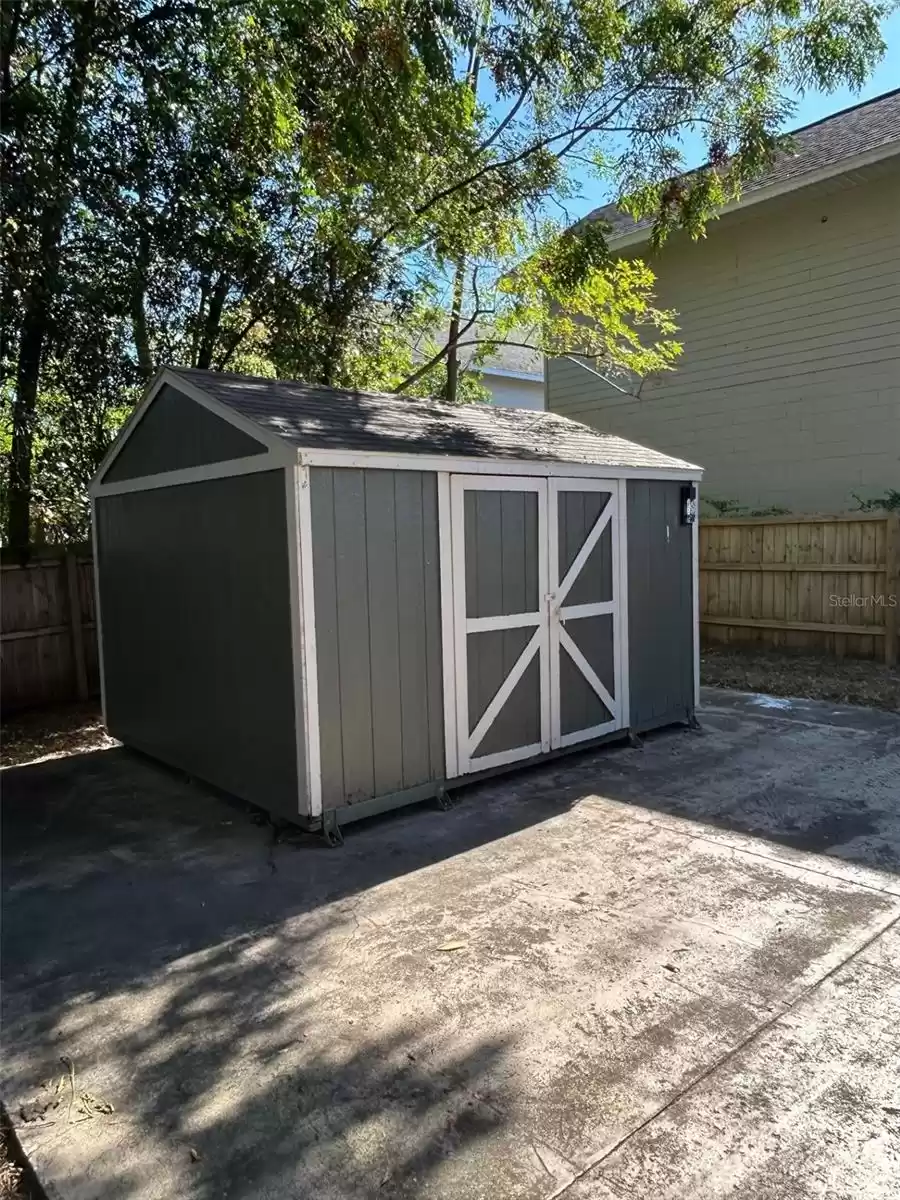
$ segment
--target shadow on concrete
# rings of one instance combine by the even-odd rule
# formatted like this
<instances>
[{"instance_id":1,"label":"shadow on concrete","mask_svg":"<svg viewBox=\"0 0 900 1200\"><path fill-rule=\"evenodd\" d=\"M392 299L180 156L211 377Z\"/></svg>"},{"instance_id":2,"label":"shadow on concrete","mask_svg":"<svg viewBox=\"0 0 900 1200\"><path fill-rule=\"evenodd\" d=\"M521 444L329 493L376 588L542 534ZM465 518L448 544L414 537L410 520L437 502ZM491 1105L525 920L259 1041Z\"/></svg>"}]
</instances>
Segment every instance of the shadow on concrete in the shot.
<instances>
[{"instance_id":1,"label":"shadow on concrete","mask_svg":"<svg viewBox=\"0 0 900 1200\"><path fill-rule=\"evenodd\" d=\"M32 988L45 988L48 1005L63 1004L86 976L102 967L105 987L115 989L170 960L270 926L516 832L566 810L585 790L571 785L562 796L546 772L534 772L462 792L459 803L447 813L427 803L349 826L344 847L328 850L321 838L298 830L278 833L257 809L120 747L8 769L3 775L3 847L6 920L1 933L6 981L27 978Z\"/></svg>"},{"instance_id":2,"label":"shadow on concrete","mask_svg":"<svg viewBox=\"0 0 900 1200\"><path fill-rule=\"evenodd\" d=\"M333 934L346 925L348 946L358 932L353 895L546 821L592 795L891 873L900 875L900 795L897 790L900 720L815 723L799 715L724 708L709 714L703 734L676 728L647 738L643 749L608 746L464 789L449 814L425 805L352 826L340 851L299 833L277 841L255 811L120 747L11 769L3 773L4 1001L6 1030L27 1027L30 1043L45 1047L44 1059L11 1063L16 1095L60 1073L59 1048L72 1043L99 1047L96 1057L134 1065L119 1120L139 1122L142 1138L158 1139L160 1162L198 1150L196 1196L278 1194L428 1196L428 1179L440 1174L442 1194L467 1194L464 1178L447 1183L446 1171L480 1156L456 1152L483 1142L514 1175L517 1166L503 1115L483 1086L507 1048L502 1039L456 1047L455 1057L442 1056L443 1029L421 1015L394 1025L360 1011L351 1020L331 999L342 977ZM92 1182L125 1197L140 1185L119 1149L94 1161ZM155 984L148 1000L146 980L162 968L170 968Z\"/></svg>"},{"instance_id":3,"label":"shadow on concrete","mask_svg":"<svg viewBox=\"0 0 900 1200\"><path fill-rule=\"evenodd\" d=\"M79 1086L89 1086L104 1100L104 1079L95 1062L116 1065L116 1112L105 1120L126 1126L126 1136L109 1139L110 1128L98 1129L90 1161L90 1195L184 1195L187 1175L191 1197L352 1196L420 1197L431 1173L504 1135L504 1115L480 1098L481 1084L505 1049L503 1040L486 1041L453 1056L433 1056L442 1032L420 1021L380 1035L368 1032L366 1012L328 1028L328 1005L321 986L306 993L296 989L297 963L318 958L317 937L291 937L279 931L246 937L179 960L176 969L149 991L137 977L103 1002L89 984L62 1020L60 1009L45 1009L42 1023L28 1031L48 1048L30 1079L15 1076L10 1089L30 1088L32 1121L27 1132L36 1139L67 1123L68 1091L37 1121L33 1117L68 1071L52 1052L78 1045ZM132 1164L127 1128L141 1131ZM146 1179L148 1161L158 1164L153 1181ZM76 1175L65 1182L80 1188L86 1180ZM90 1137L90 1124L73 1132Z\"/></svg>"},{"instance_id":4,"label":"shadow on concrete","mask_svg":"<svg viewBox=\"0 0 900 1200\"><path fill-rule=\"evenodd\" d=\"M862 711L863 728L811 723L799 716L720 709L700 735L680 727L658 732L639 751L615 744L461 789L456 806L445 814L427 803L347 827L345 846L334 851L299 830L279 839L256 810L121 747L10 769L3 773L4 970L8 986L27 977L31 987L45 989L48 1008L65 1002L86 976L102 969L103 988L116 988L175 958L257 931L551 819L591 794L862 865L900 875L900 718Z\"/></svg>"}]
</instances>

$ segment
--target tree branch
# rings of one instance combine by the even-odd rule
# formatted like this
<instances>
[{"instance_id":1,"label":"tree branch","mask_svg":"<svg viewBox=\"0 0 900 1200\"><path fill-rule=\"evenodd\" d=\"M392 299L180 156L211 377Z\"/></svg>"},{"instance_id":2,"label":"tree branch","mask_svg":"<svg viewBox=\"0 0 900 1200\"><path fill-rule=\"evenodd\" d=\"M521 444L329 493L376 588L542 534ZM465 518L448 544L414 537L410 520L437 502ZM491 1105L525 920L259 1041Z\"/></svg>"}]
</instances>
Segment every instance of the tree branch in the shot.
<instances>
[{"instance_id":1,"label":"tree branch","mask_svg":"<svg viewBox=\"0 0 900 1200\"><path fill-rule=\"evenodd\" d=\"M539 152L559 142L568 140L563 149L554 152L555 157L562 158L586 137L593 133L603 132L606 125L642 87L647 86L644 79L635 84L610 108L604 109L602 117L596 113L594 119L585 124L576 123L568 128L538 139L510 157L489 161L463 178L445 186L413 210L410 215L411 222L418 219L439 203L490 174L500 170L518 165ZM399 226L396 222L376 241L377 245L398 231Z\"/></svg>"},{"instance_id":2,"label":"tree branch","mask_svg":"<svg viewBox=\"0 0 900 1200\"><path fill-rule=\"evenodd\" d=\"M392 389L394 393L400 392L414 384L447 356L452 344L456 346L474 344L470 342L462 342L457 339L455 343L448 342L426 362ZM460 335L467 333L472 328L481 312L476 311L459 331Z\"/></svg>"},{"instance_id":3,"label":"tree branch","mask_svg":"<svg viewBox=\"0 0 900 1200\"><path fill-rule=\"evenodd\" d=\"M514 119L527 98L538 74L537 66L528 79L527 79L519 96L510 110L494 130L478 147L478 153L482 153L494 144Z\"/></svg>"}]
</instances>

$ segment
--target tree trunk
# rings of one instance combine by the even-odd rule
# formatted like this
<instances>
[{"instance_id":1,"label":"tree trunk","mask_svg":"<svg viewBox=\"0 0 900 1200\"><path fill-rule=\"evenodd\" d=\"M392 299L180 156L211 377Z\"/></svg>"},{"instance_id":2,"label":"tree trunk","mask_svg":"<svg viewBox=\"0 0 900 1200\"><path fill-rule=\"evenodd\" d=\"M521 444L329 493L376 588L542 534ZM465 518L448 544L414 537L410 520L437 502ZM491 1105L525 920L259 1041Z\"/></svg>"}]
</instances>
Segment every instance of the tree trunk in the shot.
<instances>
[{"instance_id":1,"label":"tree trunk","mask_svg":"<svg viewBox=\"0 0 900 1200\"><path fill-rule=\"evenodd\" d=\"M458 342L460 337L461 311L463 299L463 291L465 263L461 258L457 264L454 279L451 314L448 332L448 345L445 398L448 403L456 403L458 398L459 362Z\"/></svg>"},{"instance_id":2,"label":"tree trunk","mask_svg":"<svg viewBox=\"0 0 900 1200\"><path fill-rule=\"evenodd\" d=\"M460 368L458 349L464 288L465 258L461 257L457 263L454 277L450 323L448 333L448 347L445 398L448 403L455 404L458 399L459 367ZM473 101L477 102L477 97L480 69L479 38L488 21L491 7L490 0L484 0L481 15L470 44L466 80L472 92Z\"/></svg>"},{"instance_id":3,"label":"tree trunk","mask_svg":"<svg viewBox=\"0 0 900 1200\"><path fill-rule=\"evenodd\" d=\"M138 248L131 293L131 314L132 330L140 374L144 383L150 382L154 368L147 318L146 301L151 249L151 235L146 227L141 230L138 239ZM146 202L146 184L140 188L140 201L143 206Z\"/></svg>"},{"instance_id":4,"label":"tree trunk","mask_svg":"<svg viewBox=\"0 0 900 1200\"><path fill-rule=\"evenodd\" d=\"M202 369L210 369L220 330L222 315L230 284L227 275L221 272L212 290L208 303L195 365Z\"/></svg>"},{"instance_id":5,"label":"tree trunk","mask_svg":"<svg viewBox=\"0 0 900 1200\"><path fill-rule=\"evenodd\" d=\"M77 122L81 111L90 60L96 0L86 0L76 11L71 70L53 154L55 168L53 190L44 209L39 226L39 242L30 289L25 301L20 338L12 419L12 437L9 486L9 517L8 540L16 548L25 548L29 544L32 489L32 456L40 370L46 344L52 302L58 289L61 237L64 224L71 202L71 179L75 150Z\"/></svg>"}]
</instances>

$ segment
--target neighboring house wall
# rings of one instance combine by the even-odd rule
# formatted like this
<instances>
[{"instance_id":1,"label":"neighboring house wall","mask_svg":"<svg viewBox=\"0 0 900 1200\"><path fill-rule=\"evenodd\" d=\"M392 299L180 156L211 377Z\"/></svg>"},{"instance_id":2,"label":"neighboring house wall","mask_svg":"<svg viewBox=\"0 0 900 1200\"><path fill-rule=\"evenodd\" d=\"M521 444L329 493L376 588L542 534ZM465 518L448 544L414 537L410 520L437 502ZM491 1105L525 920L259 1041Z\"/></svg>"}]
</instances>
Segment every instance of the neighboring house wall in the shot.
<instances>
[{"instance_id":1,"label":"neighboring house wall","mask_svg":"<svg viewBox=\"0 0 900 1200\"><path fill-rule=\"evenodd\" d=\"M486 371L482 376L481 383L491 394L491 402L499 405L540 410L544 409L544 380L538 376L526 379L499 376Z\"/></svg>"},{"instance_id":2,"label":"neighboring house wall","mask_svg":"<svg viewBox=\"0 0 900 1200\"><path fill-rule=\"evenodd\" d=\"M730 214L710 226L705 241L673 238L655 263L660 305L677 308L684 352L676 372L644 382L639 400L616 392L580 365L563 359L547 363L549 408L604 430L656 446L705 466L703 493L753 507L779 505L794 511L837 511L856 506L851 495L879 496L900 483L900 163L894 161ZM625 253L647 253L645 245Z\"/></svg>"}]
</instances>

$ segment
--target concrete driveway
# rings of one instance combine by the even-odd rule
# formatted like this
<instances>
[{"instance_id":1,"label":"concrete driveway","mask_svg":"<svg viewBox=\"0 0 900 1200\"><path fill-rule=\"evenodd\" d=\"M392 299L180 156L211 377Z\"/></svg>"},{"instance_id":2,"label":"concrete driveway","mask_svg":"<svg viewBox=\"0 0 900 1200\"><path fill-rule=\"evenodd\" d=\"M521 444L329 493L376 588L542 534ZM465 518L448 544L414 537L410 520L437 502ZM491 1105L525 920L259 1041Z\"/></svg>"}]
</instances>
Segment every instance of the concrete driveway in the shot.
<instances>
[{"instance_id":1,"label":"concrete driveway","mask_svg":"<svg viewBox=\"0 0 900 1200\"><path fill-rule=\"evenodd\" d=\"M4 1095L24 1146L52 1197L388 1198L595 1200L870 1198L900 1197L900 716L806 704L780 710L718 692L703 712L704 734L675 730L649 738L644 747L591 752L467 790L448 815L422 807L352 828L341 851L298 837L276 843L248 810L121 749L13 769L4 774Z\"/></svg>"}]
</instances>

